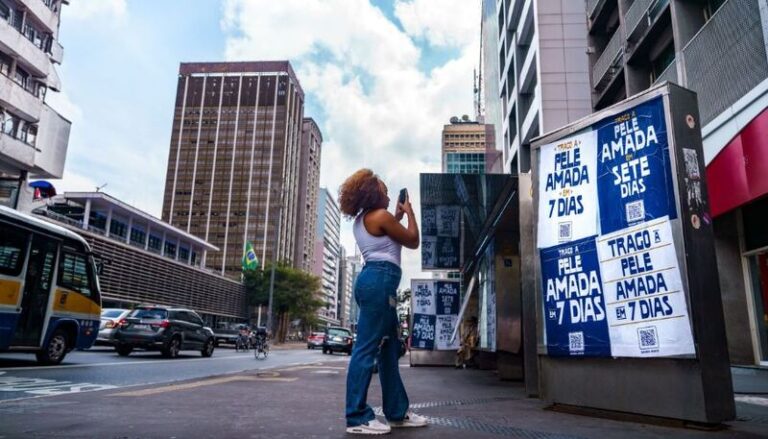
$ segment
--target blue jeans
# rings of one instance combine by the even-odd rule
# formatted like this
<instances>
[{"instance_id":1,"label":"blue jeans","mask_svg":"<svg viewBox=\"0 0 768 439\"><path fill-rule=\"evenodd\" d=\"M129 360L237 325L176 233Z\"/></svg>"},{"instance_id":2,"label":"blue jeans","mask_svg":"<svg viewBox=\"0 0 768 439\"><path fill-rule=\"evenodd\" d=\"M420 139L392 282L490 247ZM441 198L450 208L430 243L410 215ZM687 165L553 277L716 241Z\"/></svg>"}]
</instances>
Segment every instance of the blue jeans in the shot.
<instances>
[{"instance_id":1,"label":"blue jeans","mask_svg":"<svg viewBox=\"0 0 768 439\"><path fill-rule=\"evenodd\" d=\"M366 401L375 361L378 355L378 370L382 391L384 416L391 421L402 421L410 404L399 373L399 323L396 311L396 292L401 276L401 269L397 265L383 261L371 261L366 263L358 277L354 289L354 295L360 311L358 322L357 340L354 346L347 373L346 410L347 427L363 424L375 418L375 414Z\"/></svg>"}]
</instances>

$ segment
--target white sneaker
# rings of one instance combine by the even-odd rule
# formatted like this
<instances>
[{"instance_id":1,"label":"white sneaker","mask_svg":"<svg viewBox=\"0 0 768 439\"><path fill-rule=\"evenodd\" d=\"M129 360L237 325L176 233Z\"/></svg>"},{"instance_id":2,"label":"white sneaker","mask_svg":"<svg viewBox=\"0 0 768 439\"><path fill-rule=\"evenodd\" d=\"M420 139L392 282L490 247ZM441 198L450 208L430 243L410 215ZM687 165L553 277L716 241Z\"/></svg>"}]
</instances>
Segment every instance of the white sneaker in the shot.
<instances>
[{"instance_id":1,"label":"white sneaker","mask_svg":"<svg viewBox=\"0 0 768 439\"><path fill-rule=\"evenodd\" d=\"M423 416L417 414L409 410L402 421L390 421L390 425L395 428L408 427L423 427L428 425L427 419Z\"/></svg>"},{"instance_id":2,"label":"white sneaker","mask_svg":"<svg viewBox=\"0 0 768 439\"><path fill-rule=\"evenodd\" d=\"M380 435L391 433L391 429L389 425L381 422L376 419L367 422L367 423L351 427L347 427L346 432L353 434Z\"/></svg>"}]
</instances>

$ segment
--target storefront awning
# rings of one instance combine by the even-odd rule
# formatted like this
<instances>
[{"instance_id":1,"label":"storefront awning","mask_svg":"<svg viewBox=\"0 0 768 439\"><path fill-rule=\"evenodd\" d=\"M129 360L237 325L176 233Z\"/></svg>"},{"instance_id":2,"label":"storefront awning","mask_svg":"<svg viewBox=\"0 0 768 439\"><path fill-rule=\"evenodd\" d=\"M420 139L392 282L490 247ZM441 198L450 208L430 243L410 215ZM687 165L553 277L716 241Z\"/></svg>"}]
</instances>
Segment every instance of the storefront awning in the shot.
<instances>
[{"instance_id":1,"label":"storefront awning","mask_svg":"<svg viewBox=\"0 0 768 439\"><path fill-rule=\"evenodd\" d=\"M707 181L711 206L711 212L714 217L725 213L768 194L768 109L766 109L748 124L741 131L712 161L707 167Z\"/></svg>"}]
</instances>

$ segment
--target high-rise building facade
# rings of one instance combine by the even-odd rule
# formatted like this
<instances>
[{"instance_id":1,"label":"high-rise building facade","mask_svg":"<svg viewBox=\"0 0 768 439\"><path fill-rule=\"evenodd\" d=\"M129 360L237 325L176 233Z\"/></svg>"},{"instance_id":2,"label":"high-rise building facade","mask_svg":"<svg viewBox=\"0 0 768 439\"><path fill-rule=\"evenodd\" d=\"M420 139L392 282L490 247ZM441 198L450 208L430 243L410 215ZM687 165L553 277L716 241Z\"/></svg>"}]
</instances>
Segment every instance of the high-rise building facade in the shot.
<instances>
[{"instance_id":1,"label":"high-rise building facade","mask_svg":"<svg viewBox=\"0 0 768 439\"><path fill-rule=\"evenodd\" d=\"M699 106L699 120L689 121L700 126L703 138L710 211L713 224L723 306L731 363L768 365L768 236L765 232L768 219L768 119L768 0L587 0L586 5L587 29L589 33L592 100L595 111L604 108L665 81L675 83L696 92Z\"/></svg>"},{"instance_id":2,"label":"high-rise building facade","mask_svg":"<svg viewBox=\"0 0 768 439\"><path fill-rule=\"evenodd\" d=\"M498 158L493 141L494 137L493 126L474 121L453 117L450 124L444 125L442 133L442 173L460 173L481 174L493 170L494 159Z\"/></svg>"},{"instance_id":3,"label":"high-rise building facade","mask_svg":"<svg viewBox=\"0 0 768 439\"><path fill-rule=\"evenodd\" d=\"M359 307L354 297L354 286L360 273L361 273L363 266L363 260L358 248L355 245L355 254L347 257L347 263L349 268L350 276L351 294L350 305L349 326L353 331L357 331L357 324L359 317Z\"/></svg>"},{"instance_id":4,"label":"high-rise building facade","mask_svg":"<svg viewBox=\"0 0 768 439\"><path fill-rule=\"evenodd\" d=\"M336 325L340 324L338 283L341 252L340 233L340 212L338 204L330 192L325 188L320 188L318 199L317 236L315 243L315 264L312 273L321 278L321 286L320 297L324 305L318 312L318 317L323 321L329 324Z\"/></svg>"},{"instance_id":5,"label":"high-rise building facade","mask_svg":"<svg viewBox=\"0 0 768 439\"><path fill-rule=\"evenodd\" d=\"M484 103L488 123L501 124L501 137L496 140L497 149L503 152L503 172L527 172L530 168L530 139L587 115L591 112L587 56L587 40L584 24L584 1L520 0L483 0L482 39L482 83ZM488 53L495 48L495 53Z\"/></svg>"},{"instance_id":6,"label":"high-rise building facade","mask_svg":"<svg viewBox=\"0 0 768 439\"><path fill-rule=\"evenodd\" d=\"M71 123L45 103L46 94L52 91L59 91L61 86L55 65L62 63L63 49L58 39L61 6L69 2L62 0L0 0L0 204L28 211L32 208L32 191L28 186L29 176L48 178L62 178Z\"/></svg>"},{"instance_id":7,"label":"high-rise building facade","mask_svg":"<svg viewBox=\"0 0 768 439\"><path fill-rule=\"evenodd\" d=\"M300 144L303 120L304 94L289 61L270 62L182 63L180 67L163 206L162 218L169 223L209 242L221 250L207 254L204 266L224 274L237 275L241 270L241 259L246 240L252 242L260 262L276 260L292 262L295 250L296 224L299 194Z\"/></svg>"},{"instance_id":8,"label":"high-rise building facade","mask_svg":"<svg viewBox=\"0 0 768 439\"><path fill-rule=\"evenodd\" d=\"M342 244L340 248L339 271L338 289L339 299L339 318L342 327L350 328L351 306L353 299L353 287L352 280L354 268L350 262L345 248Z\"/></svg>"},{"instance_id":9,"label":"high-rise building facade","mask_svg":"<svg viewBox=\"0 0 768 439\"><path fill-rule=\"evenodd\" d=\"M322 135L319 128L314 120L310 118L304 118L302 128L300 165L299 174L299 194L297 210L296 238L295 242L294 265L305 272L311 272L314 266L314 245L316 240L317 214L317 206L321 157Z\"/></svg>"}]
</instances>

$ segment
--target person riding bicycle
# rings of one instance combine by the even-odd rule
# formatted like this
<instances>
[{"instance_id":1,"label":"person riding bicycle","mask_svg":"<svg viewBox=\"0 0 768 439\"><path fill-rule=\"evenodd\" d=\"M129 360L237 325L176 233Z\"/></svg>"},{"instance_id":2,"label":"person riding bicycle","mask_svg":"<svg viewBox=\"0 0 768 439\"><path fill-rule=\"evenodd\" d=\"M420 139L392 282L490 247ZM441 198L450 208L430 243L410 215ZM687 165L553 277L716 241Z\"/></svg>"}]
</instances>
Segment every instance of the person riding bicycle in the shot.
<instances>
[{"instance_id":1,"label":"person riding bicycle","mask_svg":"<svg viewBox=\"0 0 768 439\"><path fill-rule=\"evenodd\" d=\"M267 328L263 326L258 326L254 331L254 338L259 342L263 344L266 344L268 336Z\"/></svg>"},{"instance_id":2,"label":"person riding bicycle","mask_svg":"<svg viewBox=\"0 0 768 439\"><path fill-rule=\"evenodd\" d=\"M250 331L248 327L243 325L244 326L240 326L238 335L236 341L236 349L248 349L248 340Z\"/></svg>"}]
</instances>

